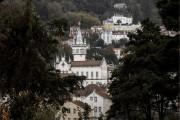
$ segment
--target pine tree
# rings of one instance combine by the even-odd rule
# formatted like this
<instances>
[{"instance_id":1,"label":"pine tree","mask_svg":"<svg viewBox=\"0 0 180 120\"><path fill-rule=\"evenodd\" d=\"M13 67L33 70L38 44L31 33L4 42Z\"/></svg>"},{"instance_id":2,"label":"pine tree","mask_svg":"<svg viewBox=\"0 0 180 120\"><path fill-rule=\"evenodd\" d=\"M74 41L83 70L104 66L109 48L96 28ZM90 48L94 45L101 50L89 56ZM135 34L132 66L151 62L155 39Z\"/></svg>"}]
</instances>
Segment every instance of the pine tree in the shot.
<instances>
[{"instance_id":1,"label":"pine tree","mask_svg":"<svg viewBox=\"0 0 180 120\"><path fill-rule=\"evenodd\" d=\"M152 120L152 110L157 111L159 115L160 120L164 120L168 106L169 101L177 100L178 88L178 59L177 61L178 55L178 45L176 44L178 40L168 36L162 36L160 33L160 29L155 25L148 20L142 21L142 29L138 30L136 34L129 34L130 41L125 51L126 53L123 59L122 58L123 65L113 72L112 79L114 80L110 86L109 91L112 96L113 104L109 112L109 116L120 116L125 115L128 120L133 119L139 119L140 113L142 116L142 120L144 115L146 120Z\"/></svg>"},{"instance_id":2,"label":"pine tree","mask_svg":"<svg viewBox=\"0 0 180 120\"><path fill-rule=\"evenodd\" d=\"M179 31L179 1L177 0L157 0L157 6L159 9L159 14L161 15L163 23L166 27L168 30Z\"/></svg>"},{"instance_id":3,"label":"pine tree","mask_svg":"<svg viewBox=\"0 0 180 120\"><path fill-rule=\"evenodd\" d=\"M11 119L14 120L31 120L37 108L41 105L46 106L56 104L60 105L63 104L64 100L69 98L70 93L75 89L81 87L81 82L84 78L82 77L70 76L63 78L56 71L54 67L54 57L57 53L57 49L58 43L51 35L47 28L46 24L41 21L37 16L32 4L31 0L25 2L21 1L21 5L17 2L12 1L6 2L0 4L0 59L0 93L4 96L8 95L11 98L8 102L10 107Z\"/></svg>"}]
</instances>

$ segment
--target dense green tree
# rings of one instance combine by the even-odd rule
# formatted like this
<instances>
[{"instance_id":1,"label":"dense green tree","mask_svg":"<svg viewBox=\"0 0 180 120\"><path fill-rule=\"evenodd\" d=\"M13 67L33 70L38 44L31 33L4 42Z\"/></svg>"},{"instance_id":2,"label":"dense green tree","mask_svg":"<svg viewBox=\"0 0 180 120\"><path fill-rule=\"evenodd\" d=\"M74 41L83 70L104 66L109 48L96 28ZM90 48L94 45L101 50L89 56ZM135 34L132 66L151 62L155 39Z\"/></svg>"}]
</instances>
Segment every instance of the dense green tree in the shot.
<instances>
[{"instance_id":1,"label":"dense green tree","mask_svg":"<svg viewBox=\"0 0 180 120\"><path fill-rule=\"evenodd\" d=\"M81 12L89 13L94 16L95 16L101 20L107 19L107 18L111 17L114 13L116 11L121 14L128 16L133 16L134 20L134 22L138 22L143 20L147 18L150 18L153 22L160 23L160 18L158 14L158 11L155 5L155 1L153 0L107 0L52 0L54 1L46 0L34 0L35 5L36 4L38 12L43 20L51 20L59 18L61 18L63 14L64 15L69 14L69 12L71 12L79 14L79 12L83 13ZM118 10L118 11L113 8L113 5L117 3L126 3L128 7L128 9Z\"/></svg>"},{"instance_id":2,"label":"dense green tree","mask_svg":"<svg viewBox=\"0 0 180 120\"><path fill-rule=\"evenodd\" d=\"M81 111L78 112L79 119L77 120L89 120L90 119L89 115L92 110L90 106L86 103L85 102L83 106L82 106L84 110L83 112Z\"/></svg>"},{"instance_id":3,"label":"dense green tree","mask_svg":"<svg viewBox=\"0 0 180 120\"><path fill-rule=\"evenodd\" d=\"M118 60L113 50L112 46L107 46L109 47L101 48L91 48L91 49L87 51L87 57L88 59L103 60L101 59L105 58L107 63L110 64L118 64Z\"/></svg>"},{"instance_id":4,"label":"dense green tree","mask_svg":"<svg viewBox=\"0 0 180 120\"><path fill-rule=\"evenodd\" d=\"M41 110L37 110L37 111L34 116L32 120L56 120L55 115L55 111L53 110L54 109L50 110L46 108L46 109Z\"/></svg>"},{"instance_id":5,"label":"dense green tree","mask_svg":"<svg viewBox=\"0 0 180 120\"><path fill-rule=\"evenodd\" d=\"M91 13L83 12L70 12L66 13L63 17L66 18L71 26L76 25L80 22L78 21L81 21L81 27L86 29L91 27L92 26L96 25L100 25L100 21L96 16L89 14Z\"/></svg>"},{"instance_id":6,"label":"dense green tree","mask_svg":"<svg viewBox=\"0 0 180 120\"><path fill-rule=\"evenodd\" d=\"M159 8L159 12L162 18L163 23L166 27L168 30L179 31L179 1L177 0L157 0L157 7Z\"/></svg>"},{"instance_id":7,"label":"dense green tree","mask_svg":"<svg viewBox=\"0 0 180 120\"><path fill-rule=\"evenodd\" d=\"M96 41L99 40L99 35L97 33L93 33L88 36L86 38L87 43L90 44L90 47L96 47L95 44Z\"/></svg>"},{"instance_id":8,"label":"dense green tree","mask_svg":"<svg viewBox=\"0 0 180 120\"><path fill-rule=\"evenodd\" d=\"M99 47L103 48L105 46L104 41L103 39L97 39L99 40L95 41L94 45L95 47Z\"/></svg>"},{"instance_id":9,"label":"dense green tree","mask_svg":"<svg viewBox=\"0 0 180 120\"><path fill-rule=\"evenodd\" d=\"M90 119L89 114L91 112L91 108L86 102L84 106L84 111L82 115L83 115L83 119L85 120L89 120Z\"/></svg>"},{"instance_id":10,"label":"dense green tree","mask_svg":"<svg viewBox=\"0 0 180 120\"><path fill-rule=\"evenodd\" d=\"M49 28L48 28L50 32L51 30L51 34L54 36L57 36L62 37L66 35L67 36L66 34L69 32L69 28L68 21L67 19L54 19L56 20L51 20L53 21L49 22Z\"/></svg>"},{"instance_id":11,"label":"dense green tree","mask_svg":"<svg viewBox=\"0 0 180 120\"><path fill-rule=\"evenodd\" d=\"M64 100L69 98L70 93L75 89L81 87L81 81L84 77L69 76L61 79L61 77L54 67L54 58L57 53L58 41L52 37L50 33L47 29L46 24L41 21L37 16L32 6L31 0L25 2L21 1L21 3L14 1L7 1L0 3L0 59L0 93L3 97L8 94L10 98L9 102L11 118L13 120L31 120L33 116L33 111L37 111L36 110L41 102L43 105L50 104L63 104Z\"/></svg>"},{"instance_id":12,"label":"dense green tree","mask_svg":"<svg viewBox=\"0 0 180 120\"><path fill-rule=\"evenodd\" d=\"M112 46L116 48L124 47L128 42L128 40L126 39L121 39L117 41L112 40L114 41L112 41Z\"/></svg>"},{"instance_id":13,"label":"dense green tree","mask_svg":"<svg viewBox=\"0 0 180 120\"><path fill-rule=\"evenodd\" d=\"M138 30L136 34L129 34L130 40L128 45L126 51L125 49L126 54L122 60L122 65L117 68L113 73L112 77L113 81L109 88L109 92L110 92L112 96L113 104L109 113L109 117L121 116L122 118L123 114L128 120L137 118L141 113L142 119L151 120L152 114L152 110L158 112L160 120L164 120L167 110L170 101L177 100L178 88L178 44L178 40L179 39L167 36L162 36L160 33L160 29L155 25L147 20L142 23L142 30Z\"/></svg>"}]
</instances>

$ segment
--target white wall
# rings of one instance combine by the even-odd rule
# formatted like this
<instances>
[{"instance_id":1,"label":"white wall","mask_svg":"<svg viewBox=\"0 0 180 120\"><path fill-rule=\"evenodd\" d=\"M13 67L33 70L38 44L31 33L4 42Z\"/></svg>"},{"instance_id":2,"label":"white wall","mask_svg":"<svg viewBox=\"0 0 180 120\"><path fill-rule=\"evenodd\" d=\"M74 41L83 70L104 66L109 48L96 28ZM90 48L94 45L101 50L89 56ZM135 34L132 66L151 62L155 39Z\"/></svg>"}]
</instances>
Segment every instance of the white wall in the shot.
<instances>
[{"instance_id":1,"label":"white wall","mask_svg":"<svg viewBox=\"0 0 180 120\"><path fill-rule=\"evenodd\" d=\"M116 25L112 26L112 29L110 30L104 30L101 34L101 39L103 39L106 45L107 44L111 44L112 42L112 40L119 41L121 39L129 39L127 35L130 31L132 33L137 32L135 31L141 27L141 25L139 24L135 25ZM115 34L112 32L120 32L116 34Z\"/></svg>"},{"instance_id":2,"label":"white wall","mask_svg":"<svg viewBox=\"0 0 180 120\"><path fill-rule=\"evenodd\" d=\"M112 19L114 24L116 24L119 19L121 22L121 24L132 24L133 20L133 18L131 17L126 17L119 15L117 16L113 16Z\"/></svg>"},{"instance_id":3,"label":"white wall","mask_svg":"<svg viewBox=\"0 0 180 120\"><path fill-rule=\"evenodd\" d=\"M86 76L87 78L84 82L83 80L83 85L84 87L90 84L107 84L107 75L108 77L107 72L107 68L106 66L102 68L102 66L98 66L100 67L72 67L71 70L72 72L79 76ZM98 76L96 76L96 71L98 74ZM93 76L90 75L93 74ZM88 76L87 74L88 72Z\"/></svg>"},{"instance_id":4,"label":"white wall","mask_svg":"<svg viewBox=\"0 0 180 120\"><path fill-rule=\"evenodd\" d=\"M103 101L103 112L106 113L110 108L112 104L112 101L110 99L106 99L106 97Z\"/></svg>"},{"instance_id":5,"label":"white wall","mask_svg":"<svg viewBox=\"0 0 180 120\"><path fill-rule=\"evenodd\" d=\"M73 73L79 76L86 76L87 79L83 82L83 86L86 86L90 84L107 84L108 74L107 69L107 65L105 59L104 61L103 59L102 64L101 66L89 67L72 67L71 70Z\"/></svg>"},{"instance_id":6,"label":"white wall","mask_svg":"<svg viewBox=\"0 0 180 120\"><path fill-rule=\"evenodd\" d=\"M73 45L72 48L73 51L72 52L74 57L74 61L85 61L86 60L87 46L86 45L78 46Z\"/></svg>"},{"instance_id":7,"label":"white wall","mask_svg":"<svg viewBox=\"0 0 180 120\"><path fill-rule=\"evenodd\" d=\"M91 94L86 97L83 96L79 97L73 97L73 100L78 100L85 103L89 104L91 107L91 109L94 109L96 106L97 108L97 112L94 112L94 110L92 112L92 116L99 117L101 114L106 115L106 113L110 108L111 104L112 106L112 101L110 99L106 98L103 97L99 95L98 95L94 90ZM97 102L95 102L94 97L97 97ZM101 112L99 111L99 107L101 107ZM92 101L91 99L92 97Z\"/></svg>"},{"instance_id":8,"label":"white wall","mask_svg":"<svg viewBox=\"0 0 180 120\"><path fill-rule=\"evenodd\" d=\"M86 76L87 78L87 79L91 80L102 79L101 74L102 74L101 69L101 67L72 67L71 69L73 73L74 73L79 76ZM96 76L96 72L98 72L98 76ZM93 76L91 76L92 73ZM88 72L88 76L87 74Z\"/></svg>"},{"instance_id":9,"label":"white wall","mask_svg":"<svg viewBox=\"0 0 180 120\"><path fill-rule=\"evenodd\" d=\"M101 35L101 39L103 39L106 44L111 44L112 42L112 31L103 31Z\"/></svg>"},{"instance_id":10,"label":"white wall","mask_svg":"<svg viewBox=\"0 0 180 120\"><path fill-rule=\"evenodd\" d=\"M103 80L85 80L83 81L83 85L84 87L91 84L94 84L101 85L99 84L103 85L107 85L107 81L108 83L107 79Z\"/></svg>"},{"instance_id":11,"label":"white wall","mask_svg":"<svg viewBox=\"0 0 180 120\"><path fill-rule=\"evenodd\" d=\"M104 105L103 107L104 103L103 105L104 100L103 102L103 97L100 96L94 92L93 92L83 100L83 102L89 104L93 110L96 106L97 108L97 112L94 111L92 112L93 116L98 117L101 115L102 112L104 114L105 113L104 110ZM97 102L94 101L94 98L97 97ZM101 112L99 111L99 107L101 107ZM92 100L90 99L92 96L93 99Z\"/></svg>"},{"instance_id":12,"label":"white wall","mask_svg":"<svg viewBox=\"0 0 180 120\"><path fill-rule=\"evenodd\" d=\"M63 73L70 73L70 66L65 60L65 58L64 58L58 63L57 63L55 67L56 67L56 69L60 70L62 74Z\"/></svg>"},{"instance_id":13,"label":"white wall","mask_svg":"<svg viewBox=\"0 0 180 120\"><path fill-rule=\"evenodd\" d=\"M106 45L107 44L111 44L113 40L118 41L121 39L129 39L127 35L128 34L121 34L113 35L111 30L111 32L109 31L104 31L101 35L101 39L103 39Z\"/></svg>"},{"instance_id":14,"label":"white wall","mask_svg":"<svg viewBox=\"0 0 180 120\"><path fill-rule=\"evenodd\" d=\"M101 68L102 74L101 75L103 76L101 76L104 81L104 79L107 80L108 78L107 68L107 64L104 57L102 63Z\"/></svg>"},{"instance_id":15,"label":"white wall","mask_svg":"<svg viewBox=\"0 0 180 120\"><path fill-rule=\"evenodd\" d=\"M74 61L85 61L86 60L86 56L84 55L74 55L73 58Z\"/></svg>"}]
</instances>

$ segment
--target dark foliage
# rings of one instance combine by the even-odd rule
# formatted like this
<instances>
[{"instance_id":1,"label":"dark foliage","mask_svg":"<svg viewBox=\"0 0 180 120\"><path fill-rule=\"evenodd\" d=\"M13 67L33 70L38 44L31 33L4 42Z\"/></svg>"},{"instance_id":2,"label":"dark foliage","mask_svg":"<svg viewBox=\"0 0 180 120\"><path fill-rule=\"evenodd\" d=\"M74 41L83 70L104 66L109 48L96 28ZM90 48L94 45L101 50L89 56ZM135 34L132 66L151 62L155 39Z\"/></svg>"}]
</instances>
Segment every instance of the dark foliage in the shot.
<instances>
[{"instance_id":1,"label":"dark foliage","mask_svg":"<svg viewBox=\"0 0 180 120\"><path fill-rule=\"evenodd\" d=\"M70 93L72 93L74 89L81 87L81 84L84 77L70 76L63 78L59 74L54 67L54 57L57 53L58 41L51 36L51 32L47 30L47 25L41 21L39 19L34 11L33 12L31 1L29 0L20 4L13 2L10 3L6 2L0 4L0 59L0 93L4 96L8 94L10 97L10 101L8 101L10 108L11 120L31 120L33 116L33 112L37 109L40 104L47 105L52 105L56 103L62 105L65 99L69 99ZM64 32L62 27L58 29L58 33L61 34ZM64 22L61 21L56 24L56 29L58 25L62 25Z\"/></svg>"},{"instance_id":2,"label":"dark foliage","mask_svg":"<svg viewBox=\"0 0 180 120\"><path fill-rule=\"evenodd\" d=\"M76 13L83 12L90 14L97 17L101 20L107 19L107 18L112 16L116 10L112 6L116 3L126 3L128 7L128 9L122 10L117 12L126 15L131 15L133 16L135 20L133 21L136 22L141 21L147 18L152 18L150 19L157 23L160 23L160 18L158 14L157 9L155 6L155 2L152 0L107 0L55 0L51 1L41 0L34 0L35 4L37 8L38 12L43 19L48 20L53 20L51 19L62 17L62 16L65 12L66 15L68 12L72 12Z\"/></svg>"},{"instance_id":3,"label":"dark foliage","mask_svg":"<svg viewBox=\"0 0 180 120\"><path fill-rule=\"evenodd\" d=\"M88 59L103 60L101 59L105 58L107 63L110 64L118 64L118 60L114 52L112 47L110 45L109 47L101 48L91 48L91 49L87 51L87 57Z\"/></svg>"},{"instance_id":4,"label":"dark foliage","mask_svg":"<svg viewBox=\"0 0 180 120\"><path fill-rule=\"evenodd\" d=\"M159 7L159 12L162 18L163 23L166 27L169 30L178 31L179 29L179 1L177 0L158 0L157 5L158 9Z\"/></svg>"},{"instance_id":5,"label":"dark foliage","mask_svg":"<svg viewBox=\"0 0 180 120\"><path fill-rule=\"evenodd\" d=\"M142 23L143 30L137 30L137 34L129 34L130 40L128 45L126 51L125 49L126 54L122 60L123 65L118 67L113 73L112 77L113 81L109 88L109 92L111 93L112 97L113 104L109 113L109 117L123 117L129 119L142 119L151 120L153 115L152 116L152 111L155 111L159 113L159 119L163 120L169 108L172 109L172 108L169 104L170 101L176 101L178 94L178 79L179 75L178 68L178 44L176 44L178 41L178 36L175 37L163 36L160 33L160 29L152 23L147 20Z\"/></svg>"}]
</instances>

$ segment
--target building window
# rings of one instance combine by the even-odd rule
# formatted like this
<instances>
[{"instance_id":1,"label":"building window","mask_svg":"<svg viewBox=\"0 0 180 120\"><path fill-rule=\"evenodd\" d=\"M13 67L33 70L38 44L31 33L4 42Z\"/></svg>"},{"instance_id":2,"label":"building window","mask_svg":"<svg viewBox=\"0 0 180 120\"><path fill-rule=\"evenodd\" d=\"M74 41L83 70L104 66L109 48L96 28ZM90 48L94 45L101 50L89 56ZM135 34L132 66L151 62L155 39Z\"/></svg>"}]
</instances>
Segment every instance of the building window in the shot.
<instances>
[{"instance_id":1,"label":"building window","mask_svg":"<svg viewBox=\"0 0 180 120\"><path fill-rule=\"evenodd\" d=\"M67 113L71 113L70 108L68 108L67 111Z\"/></svg>"},{"instance_id":2,"label":"building window","mask_svg":"<svg viewBox=\"0 0 180 120\"><path fill-rule=\"evenodd\" d=\"M99 108L99 112L103 111L102 110L100 106Z\"/></svg>"},{"instance_id":3,"label":"building window","mask_svg":"<svg viewBox=\"0 0 180 120\"><path fill-rule=\"evenodd\" d=\"M86 77L89 78L88 76L88 72L86 72Z\"/></svg>"},{"instance_id":4,"label":"building window","mask_svg":"<svg viewBox=\"0 0 180 120\"><path fill-rule=\"evenodd\" d=\"M73 54L77 53L76 52L76 49L73 49Z\"/></svg>"},{"instance_id":5,"label":"building window","mask_svg":"<svg viewBox=\"0 0 180 120\"><path fill-rule=\"evenodd\" d=\"M94 97L94 102L97 102L97 97Z\"/></svg>"},{"instance_id":6,"label":"building window","mask_svg":"<svg viewBox=\"0 0 180 120\"><path fill-rule=\"evenodd\" d=\"M83 76L83 74L85 73L81 72L81 76Z\"/></svg>"},{"instance_id":7,"label":"building window","mask_svg":"<svg viewBox=\"0 0 180 120\"><path fill-rule=\"evenodd\" d=\"M76 54L80 53L79 52L79 49L76 49Z\"/></svg>"},{"instance_id":8,"label":"building window","mask_svg":"<svg viewBox=\"0 0 180 120\"><path fill-rule=\"evenodd\" d=\"M96 78L100 77L99 76L98 72L96 72Z\"/></svg>"},{"instance_id":9,"label":"building window","mask_svg":"<svg viewBox=\"0 0 180 120\"><path fill-rule=\"evenodd\" d=\"M94 107L94 111L96 114L97 111L97 107Z\"/></svg>"},{"instance_id":10,"label":"building window","mask_svg":"<svg viewBox=\"0 0 180 120\"><path fill-rule=\"evenodd\" d=\"M77 77L79 74L78 70L76 73Z\"/></svg>"},{"instance_id":11,"label":"building window","mask_svg":"<svg viewBox=\"0 0 180 120\"><path fill-rule=\"evenodd\" d=\"M93 80L93 72L91 72L91 77Z\"/></svg>"},{"instance_id":12,"label":"building window","mask_svg":"<svg viewBox=\"0 0 180 120\"><path fill-rule=\"evenodd\" d=\"M75 114L76 113L76 109L73 109L73 113Z\"/></svg>"},{"instance_id":13,"label":"building window","mask_svg":"<svg viewBox=\"0 0 180 120\"><path fill-rule=\"evenodd\" d=\"M81 54L85 54L84 53L83 49L80 49Z\"/></svg>"},{"instance_id":14,"label":"building window","mask_svg":"<svg viewBox=\"0 0 180 120\"><path fill-rule=\"evenodd\" d=\"M90 100L93 101L93 97L90 97Z\"/></svg>"}]
</instances>

